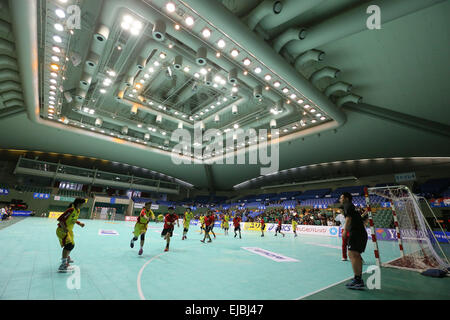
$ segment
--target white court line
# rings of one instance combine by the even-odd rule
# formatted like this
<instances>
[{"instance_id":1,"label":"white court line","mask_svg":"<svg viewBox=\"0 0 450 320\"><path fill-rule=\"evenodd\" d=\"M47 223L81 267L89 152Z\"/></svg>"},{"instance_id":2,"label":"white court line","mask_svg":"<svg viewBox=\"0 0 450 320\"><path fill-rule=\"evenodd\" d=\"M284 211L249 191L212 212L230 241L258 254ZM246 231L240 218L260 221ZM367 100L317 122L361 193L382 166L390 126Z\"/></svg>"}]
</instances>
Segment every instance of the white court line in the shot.
<instances>
[{"instance_id":1,"label":"white court line","mask_svg":"<svg viewBox=\"0 0 450 320\"><path fill-rule=\"evenodd\" d=\"M326 244L322 244L318 243L307 242L306 244L314 245L319 246L331 248L337 249L341 250L342 248L343 247Z\"/></svg>"},{"instance_id":2,"label":"white court line","mask_svg":"<svg viewBox=\"0 0 450 320\"><path fill-rule=\"evenodd\" d=\"M349 280L353 278L354 277L350 277L345 279L334 283L322 288L315 291L302 296L294 299L292 300L300 300L312 295L316 294L317 293L327 289L333 286L337 285L341 283ZM399 258L395 258L385 263L389 263L393 261L398 259ZM363 274L367 273L367 269L366 271L362 272L362 274Z\"/></svg>"},{"instance_id":3,"label":"white court line","mask_svg":"<svg viewBox=\"0 0 450 320\"><path fill-rule=\"evenodd\" d=\"M142 273L146 266L152 261L165 253L166 252L163 252L153 257L146 262L141 268L138 274L137 281L137 286L139 295L141 299L142 300L146 300L143 294L141 284L141 279Z\"/></svg>"}]
</instances>

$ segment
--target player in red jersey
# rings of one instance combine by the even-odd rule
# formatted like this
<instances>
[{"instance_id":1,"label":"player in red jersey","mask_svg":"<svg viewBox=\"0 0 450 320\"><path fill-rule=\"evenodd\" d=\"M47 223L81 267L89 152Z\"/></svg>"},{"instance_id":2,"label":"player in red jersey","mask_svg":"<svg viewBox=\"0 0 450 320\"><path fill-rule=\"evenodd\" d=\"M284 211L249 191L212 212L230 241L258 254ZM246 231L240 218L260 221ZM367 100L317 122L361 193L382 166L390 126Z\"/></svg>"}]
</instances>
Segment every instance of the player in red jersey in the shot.
<instances>
[{"instance_id":1,"label":"player in red jersey","mask_svg":"<svg viewBox=\"0 0 450 320\"><path fill-rule=\"evenodd\" d=\"M239 215L238 217L237 213L233 219L234 231L235 234L234 237L238 236L236 232L239 231L239 237L241 240L241 232L240 225L241 219Z\"/></svg>"},{"instance_id":2,"label":"player in red jersey","mask_svg":"<svg viewBox=\"0 0 450 320\"><path fill-rule=\"evenodd\" d=\"M214 239L216 239L216 236L213 230L215 222L215 216L214 211L211 211L210 214L210 232L214 235Z\"/></svg>"},{"instance_id":3,"label":"player in red jersey","mask_svg":"<svg viewBox=\"0 0 450 320\"><path fill-rule=\"evenodd\" d=\"M265 221L263 217L260 218L261 230L262 234L261 237L264 237L265 223Z\"/></svg>"},{"instance_id":4,"label":"player in red jersey","mask_svg":"<svg viewBox=\"0 0 450 320\"><path fill-rule=\"evenodd\" d=\"M283 235L284 238L285 236L284 232L283 234L281 230L282 229L282 225L283 219L281 215L280 217L276 219L277 225L278 223L275 235L276 237L278 232Z\"/></svg>"},{"instance_id":5,"label":"player in red jersey","mask_svg":"<svg viewBox=\"0 0 450 320\"><path fill-rule=\"evenodd\" d=\"M165 238L166 242L166 247L164 251L169 251L170 238L172 237L174 228L175 221L176 221L178 228L179 226L178 216L175 214L173 206L168 208L169 213L165 216L164 222L164 227L162 231L161 236Z\"/></svg>"},{"instance_id":6,"label":"player in red jersey","mask_svg":"<svg viewBox=\"0 0 450 320\"><path fill-rule=\"evenodd\" d=\"M206 236L207 237L209 238L208 242L212 242L212 241L210 237L209 232L212 231L212 226L214 222L214 218L211 214L207 214L205 217L204 221L205 225L205 234L203 240L199 240L204 243L205 243Z\"/></svg>"}]
</instances>

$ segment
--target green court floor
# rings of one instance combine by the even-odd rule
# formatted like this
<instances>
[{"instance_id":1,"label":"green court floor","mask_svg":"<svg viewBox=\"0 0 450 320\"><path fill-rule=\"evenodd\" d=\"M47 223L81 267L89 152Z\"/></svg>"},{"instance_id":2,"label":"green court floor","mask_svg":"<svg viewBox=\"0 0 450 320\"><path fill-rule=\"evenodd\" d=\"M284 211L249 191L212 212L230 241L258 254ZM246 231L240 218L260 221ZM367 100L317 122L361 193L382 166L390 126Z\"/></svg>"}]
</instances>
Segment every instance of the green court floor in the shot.
<instances>
[{"instance_id":1,"label":"green court floor","mask_svg":"<svg viewBox=\"0 0 450 320\"><path fill-rule=\"evenodd\" d=\"M204 244L200 242L201 237L198 227L191 226L187 240L181 241L182 227L175 229L169 252L164 252L165 242L160 236L162 224L151 223L147 232L143 255L138 257L139 241L135 242L135 248L131 249L129 245L134 222L108 222L96 220L83 220L87 227L74 227L76 245L71 255L75 266L79 267L79 289L73 288L75 274L56 273L60 262L61 249L55 233L56 220L35 217L25 219L0 230L0 299L182 299L229 300L252 299L258 300L295 299L406 299L449 298L450 280L426 278L418 274L405 271L382 269L381 290L367 290L363 292L354 292L345 288L345 280L352 276L350 262L341 262L340 238L303 235L295 238L289 233L285 238L268 233L262 239L259 232L247 231L242 233L242 239L233 237L233 232L224 237L222 229L216 228L217 238L211 243ZM382 259L387 262L399 256L395 243L379 242ZM257 254L242 247L261 249L295 260L291 262L277 262L265 255ZM371 242L363 255L365 261L364 270L375 262ZM113 230L119 235L101 235L99 230Z\"/></svg>"}]
</instances>

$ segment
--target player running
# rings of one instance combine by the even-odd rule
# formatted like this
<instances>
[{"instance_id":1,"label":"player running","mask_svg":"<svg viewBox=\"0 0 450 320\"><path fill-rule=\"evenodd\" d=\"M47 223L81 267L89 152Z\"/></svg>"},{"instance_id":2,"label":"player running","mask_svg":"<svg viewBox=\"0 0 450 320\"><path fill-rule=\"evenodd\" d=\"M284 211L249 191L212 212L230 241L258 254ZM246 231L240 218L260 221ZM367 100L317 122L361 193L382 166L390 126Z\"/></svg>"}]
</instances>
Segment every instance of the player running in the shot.
<instances>
[{"instance_id":1,"label":"player running","mask_svg":"<svg viewBox=\"0 0 450 320\"><path fill-rule=\"evenodd\" d=\"M285 234L281 232L282 227L282 223L283 219L281 215L280 217L276 219L277 224L278 224L275 234L276 237L278 232L283 235L284 238L285 236Z\"/></svg>"},{"instance_id":2,"label":"player running","mask_svg":"<svg viewBox=\"0 0 450 320\"><path fill-rule=\"evenodd\" d=\"M170 238L171 238L173 234L175 220L179 228L178 215L175 214L173 206L168 208L169 213L165 216L164 222L164 227L162 231L161 236L165 238L166 242L166 247L164 251L166 252L169 251Z\"/></svg>"},{"instance_id":3,"label":"player running","mask_svg":"<svg viewBox=\"0 0 450 320\"><path fill-rule=\"evenodd\" d=\"M213 211L211 211L210 214L209 218L210 220L210 232L214 235L214 239L216 239L216 236L213 230L215 222L215 215Z\"/></svg>"},{"instance_id":4,"label":"player running","mask_svg":"<svg viewBox=\"0 0 450 320\"><path fill-rule=\"evenodd\" d=\"M61 265L59 267L58 272L70 272L73 268L68 264L74 262L70 257L70 253L73 249L75 244L74 239L73 228L75 224L77 224L82 227L86 225L83 223L78 221L78 219L82 205L87 201L82 198L76 198L69 206L65 211L58 219L58 226L56 230L56 234L59 240L61 247L63 248L62 253Z\"/></svg>"},{"instance_id":5,"label":"player running","mask_svg":"<svg viewBox=\"0 0 450 320\"><path fill-rule=\"evenodd\" d=\"M209 238L208 242L212 242L211 238L210 237L209 232L211 231L211 227L214 222L214 217L211 215L207 215L204 220L205 226L205 234L203 240L199 240L204 243L205 243L206 236L207 237Z\"/></svg>"},{"instance_id":6,"label":"player running","mask_svg":"<svg viewBox=\"0 0 450 320\"><path fill-rule=\"evenodd\" d=\"M145 240L145 236L148 226L149 221L151 220L155 220L155 216L152 210L151 209L152 202L151 201L147 202L146 201L144 208L142 209L140 214L135 225L135 227L133 233L134 236L131 240L130 245L131 248L134 248L134 243L138 238L140 235L140 249L138 253L140 255L144 254L143 253L143 247Z\"/></svg>"},{"instance_id":7,"label":"player running","mask_svg":"<svg viewBox=\"0 0 450 320\"><path fill-rule=\"evenodd\" d=\"M223 219L222 226L224 230L224 234L227 235L228 235L229 223L230 215L229 217L228 213L225 213L224 217L223 215Z\"/></svg>"},{"instance_id":8,"label":"player running","mask_svg":"<svg viewBox=\"0 0 450 320\"><path fill-rule=\"evenodd\" d=\"M205 229L205 217L202 213L199 218L200 226L201 231L200 231L202 234Z\"/></svg>"},{"instance_id":9,"label":"player running","mask_svg":"<svg viewBox=\"0 0 450 320\"><path fill-rule=\"evenodd\" d=\"M189 229L191 219L193 218L193 213L191 212L191 208L187 208L185 213L184 214L183 223L183 227L184 227L182 240L188 239L186 235Z\"/></svg>"},{"instance_id":10,"label":"player running","mask_svg":"<svg viewBox=\"0 0 450 320\"><path fill-rule=\"evenodd\" d=\"M265 223L264 217L262 217L260 218L261 230L262 233L261 237L264 237Z\"/></svg>"},{"instance_id":11,"label":"player running","mask_svg":"<svg viewBox=\"0 0 450 320\"><path fill-rule=\"evenodd\" d=\"M294 217L292 220L292 228L295 235L293 236L296 237L297 237L297 235L296 231L298 223Z\"/></svg>"},{"instance_id":12,"label":"player running","mask_svg":"<svg viewBox=\"0 0 450 320\"><path fill-rule=\"evenodd\" d=\"M237 213L233 219L234 231L235 235L234 236L236 239L237 233L235 232L239 231L239 237L241 240L241 232L240 225L241 219L239 215L238 217Z\"/></svg>"}]
</instances>

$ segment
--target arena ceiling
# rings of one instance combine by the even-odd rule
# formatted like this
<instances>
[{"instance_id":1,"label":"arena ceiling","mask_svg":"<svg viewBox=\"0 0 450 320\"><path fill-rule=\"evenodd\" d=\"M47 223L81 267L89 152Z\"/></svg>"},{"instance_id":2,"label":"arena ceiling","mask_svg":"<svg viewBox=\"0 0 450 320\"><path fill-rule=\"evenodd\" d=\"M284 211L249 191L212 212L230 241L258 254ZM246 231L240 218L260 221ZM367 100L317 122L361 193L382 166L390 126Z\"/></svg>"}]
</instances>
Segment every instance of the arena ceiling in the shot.
<instances>
[{"instance_id":1,"label":"arena ceiling","mask_svg":"<svg viewBox=\"0 0 450 320\"><path fill-rule=\"evenodd\" d=\"M321 163L356 159L450 156L450 113L448 109L450 34L447 24L450 8L450 1L426 0L377 1L335 0L235 1L187 0L181 1L151 0L77 0L0 0L0 147L6 148L38 150L94 157L152 169L209 190L227 190L244 181L260 176L263 165L209 163L207 159L190 147L183 159L193 164L174 164L170 151L178 142L171 139L173 132L181 127L194 136L194 129L216 129L218 134L240 129L279 129L279 137L269 136L269 144L279 140L279 170ZM381 29L369 30L366 24L368 6L374 4L381 8ZM228 147L236 153L245 152L253 140ZM205 150L208 144L202 140L197 149ZM215 161L222 156L214 154Z\"/></svg>"}]
</instances>

